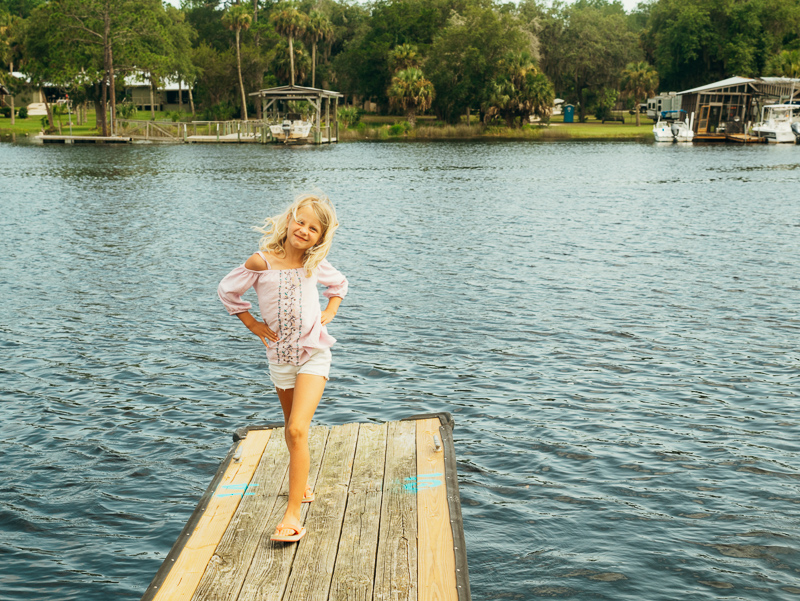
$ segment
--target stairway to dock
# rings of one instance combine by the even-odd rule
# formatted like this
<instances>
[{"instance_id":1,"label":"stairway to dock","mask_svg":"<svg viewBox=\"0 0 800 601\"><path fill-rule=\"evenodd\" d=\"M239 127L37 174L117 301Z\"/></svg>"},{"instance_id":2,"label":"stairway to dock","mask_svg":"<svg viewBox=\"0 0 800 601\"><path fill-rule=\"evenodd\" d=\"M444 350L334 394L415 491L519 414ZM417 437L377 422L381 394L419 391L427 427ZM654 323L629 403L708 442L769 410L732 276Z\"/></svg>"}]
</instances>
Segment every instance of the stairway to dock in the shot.
<instances>
[{"instance_id":1,"label":"stairway to dock","mask_svg":"<svg viewBox=\"0 0 800 601\"><path fill-rule=\"evenodd\" d=\"M309 433L311 464L308 482L316 494L314 502L303 504L303 519L307 534L297 543L277 543L269 540L286 509L288 493L288 455L281 423L237 430L232 447L141 601L191 600L270 601L312 600L341 601L352 599L382 601L471 601L450 413L420 415L386 423L352 423L333 427L313 426Z\"/></svg>"}]
</instances>

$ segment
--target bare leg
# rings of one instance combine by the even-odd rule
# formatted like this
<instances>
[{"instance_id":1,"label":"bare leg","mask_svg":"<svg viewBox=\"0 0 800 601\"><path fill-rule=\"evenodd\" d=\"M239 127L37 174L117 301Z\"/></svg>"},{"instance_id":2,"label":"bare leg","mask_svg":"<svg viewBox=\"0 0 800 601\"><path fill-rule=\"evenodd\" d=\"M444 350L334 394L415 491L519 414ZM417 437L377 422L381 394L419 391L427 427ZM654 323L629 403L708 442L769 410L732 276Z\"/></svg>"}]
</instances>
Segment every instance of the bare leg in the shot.
<instances>
[{"instance_id":1,"label":"bare leg","mask_svg":"<svg viewBox=\"0 0 800 601\"><path fill-rule=\"evenodd\" d=\"M307 485L310 461L308 442L308 434L312 418L324 391L326 379L321 376L306 374L298 374L294 389L277 389L285 420L285 438L290 455L289 470L289 495L287 509L282 521L283 524L300 527L301 502ZM282 535L290 535L294 532L282 529L276 533Z\"/></svg>"}]
</instances>

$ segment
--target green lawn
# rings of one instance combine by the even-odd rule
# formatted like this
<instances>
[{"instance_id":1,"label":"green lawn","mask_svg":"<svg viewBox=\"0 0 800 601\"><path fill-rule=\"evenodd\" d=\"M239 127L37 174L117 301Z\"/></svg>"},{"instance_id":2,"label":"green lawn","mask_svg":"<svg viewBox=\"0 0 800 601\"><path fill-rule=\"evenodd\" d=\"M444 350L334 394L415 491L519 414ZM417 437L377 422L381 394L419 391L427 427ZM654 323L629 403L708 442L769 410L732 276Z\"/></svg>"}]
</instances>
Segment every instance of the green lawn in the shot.
<instances>
[{"instance_id":1,"label":"green lawn","mask_svg":"<svg viewBox=\"0 0 800 601\"><path fill-rule=\"evenodd\" d=\"M341 140L433 139L444 138L496 138L546 140L566 140L570 139L591 140L616 139L652 140L652 121L642 115L640 127L635 126L635 117L625 112L620 112L625 118L625 123L613 122L601 123L591 116L583 123L564 124L562 115L554 116L549 125L532 124L519 128L509 128L496 126L484 127L477 122L477 115L473 115L469 127L463 117L460 125L449 125L443 124L430 115L418 116L416 129L407 131L400 125L406 121L403 115L363 115L361 124L354 128L340 130ZM0 137L7 138L12 134L24 136L36 136L43 128L40 116L18 119L12 128L9 118L0 117ZM94 111L89 111L89 122L81 126L73 125L72 135L97 135ZM156 121L171 121L171 113L156 111ZM150 111L138 111L134 119L150 120ZM61 116L62 134L69 134L67 116ZM190 113L184 113L182 120L190 120Z\"/></svg>"},{"instance_id":2,"label":"green lawn","mask_svg":"<svg viewBox=\"0 0 800 601\"><path fill-rule=\"evenodd\" d=\"M640 127L635 126L635 115L631 115L626 111L620 111L613 114L625 117L625 123L617 122L602 123L593 116L588 116L585 123L563 123L563 115L554 116L549 125L535 124L526 125L521 128L509 128L502 126L483 127L479 124L477 115L473 114L468 127L464 116L459 125L447 125L443 124L430 115L418 116L416 129L405 132L399 130L397 124L405 122L405 117L400 115L384 115L366 114L361 117L362 125L341 131L341 140L431 139L442 138L496 138L546 140L564 140L568 139L593 140L611 139L652 140L652 121L642 114L640 118Z\"/></svg>"},{"instance_id":3,"label":"green lawn","mask_svg":"<svg viewBox=\"0 0 800 601\"><path fill-rule=\"evenodd\" d=\"M13 134L24 136L34 136L39 134L44 127L42 123L42 116L33 116L23 119L16 117L15 124L11 126L11 119L0 116L0 136L7 137ZM72 135L99 135L96 126L95 111L89 110L87 123L81 126L73 125L72 130ZM63 115L60 120L62 125L61 130L62 135L69 135L70 131L67 116ZM164 111L156 111L156 121L171 121L171 114ZM138 111L133 119L144 120L150 120L150 111ZM191 120L191 113L183 113L183 120ZM53 120L57 125L59 121L57 117Z\"/></svg>"}]
</instances>

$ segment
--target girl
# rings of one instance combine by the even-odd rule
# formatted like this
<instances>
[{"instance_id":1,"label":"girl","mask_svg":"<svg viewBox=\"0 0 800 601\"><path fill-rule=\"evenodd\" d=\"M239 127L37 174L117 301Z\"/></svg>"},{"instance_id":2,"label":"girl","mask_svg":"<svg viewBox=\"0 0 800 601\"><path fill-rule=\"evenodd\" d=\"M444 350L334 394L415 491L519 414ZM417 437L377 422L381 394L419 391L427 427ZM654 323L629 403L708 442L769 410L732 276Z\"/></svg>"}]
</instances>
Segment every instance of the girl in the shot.
<instances>
[{"instance_id":1,"label":"girl","mask_svg":"<svg viewBox=\"0 0 800 601\"><path fill-rule=\"evenodd\" d=\"M230 272L219 284L218 294L229 313L238 317L266 346L271 381L275 385L284 415L285 439L290 454L288 507L271 540L290 542L299 541L306 532L300 521L301 503L314 501L314 494L307 485L309 466L308 432L313 415L321 398L329 374L331 359L330 348L336 340L327 333L326 326L335 316L348 287L347 279L326 260L338 224L334 208L328 199L321 195L306 194L298 197L282 215L267 219L263 228L255 228L263 234L259 246L260 250L248 258L244 264ZM256 290L262 322L249 313L252 304L242 300L242 294L252 286ZM327 307L321 312L316 282L326 287Z\"/></svg>"}]
</instances>

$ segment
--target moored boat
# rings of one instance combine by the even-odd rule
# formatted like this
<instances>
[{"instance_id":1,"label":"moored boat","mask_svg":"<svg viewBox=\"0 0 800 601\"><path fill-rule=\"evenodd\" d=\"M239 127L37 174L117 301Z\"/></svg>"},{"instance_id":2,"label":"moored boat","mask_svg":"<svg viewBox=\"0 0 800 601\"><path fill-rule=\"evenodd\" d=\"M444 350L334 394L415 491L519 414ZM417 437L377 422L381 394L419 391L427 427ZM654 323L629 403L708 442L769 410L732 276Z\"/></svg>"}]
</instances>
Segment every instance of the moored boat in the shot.
<instances>
[{"instance_id":1,"label":"moored boat","mask_svg":"<svg viewBox=\"0 0 800 601\"><path fill-rule=\"evenodd\" d=\"M284 140L285 142L304 139L309 136L313 122L300 119L291 120L287 119L279 123L269 125L270 131L275 138Z\"/></svg>"},{"instance_id":2,"label":"moored boat","mask_svg":"<svg viewBox=\"0 0 800 601\"><path fill-rule=\"evenodd\" d=\"M671 131L676 142L692 142L694 135L693 129L694 113L692 113L688 121L684 119L674 121L671 126Z\"/></svg>"},{"instance_id":3,"label":"moored boat","mask_svg":"<svg viewBox=\"0 0 800 601\"><path fill-rule=\"evenodd\" d=\"M687 122L684 110L674 110L672 111L661 111L659 114L659 119L653 127L653 133L656 142L691 142L694 136L692 129L694 113Z\"/></svg>"},{"instance_id":4,"label":"moored boat","mask_svg":"<svg viewBox=\"0 0 800 601\"><path fill-rule=\"evenodd\" d=\"M672 143L675 139L671 129L671 123L660 119L653 125L653 131L655 142L667 142Z\"/></svg>"},{"instance_id":5,"label":"moored boat","mask_svg":"<svg viewBox=\"0 0 800 601\"><path fill-rule=\"evenodd\" d=\"M751 134L765 139L771 143L795 143L798 136L793 125L797 123L800 116L800 107L792 104L775 104L762 107L761 117L761 121L752 126Z\"/></svg>"}]
</instances>

